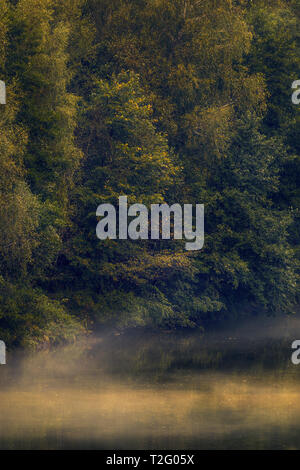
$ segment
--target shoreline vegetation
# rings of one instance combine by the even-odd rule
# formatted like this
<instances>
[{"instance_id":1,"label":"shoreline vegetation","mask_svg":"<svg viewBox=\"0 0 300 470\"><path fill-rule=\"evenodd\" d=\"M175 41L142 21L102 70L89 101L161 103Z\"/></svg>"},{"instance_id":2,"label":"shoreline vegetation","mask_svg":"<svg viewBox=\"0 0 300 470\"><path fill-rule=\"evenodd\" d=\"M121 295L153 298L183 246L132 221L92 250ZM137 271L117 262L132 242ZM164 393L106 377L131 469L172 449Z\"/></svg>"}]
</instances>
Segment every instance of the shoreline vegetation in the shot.
<instances>
[{"instance_id":1,"label":"shoreline vegetation","mask_svg":"<svg viewBox=\"0 0 300 470\"><path fill-rule=\"evenodd\" d=\"M300 78L299 0L154 0L2 0L0 8L0 79L6 83L7 104L0 107L0 337L10 347L38 348L70 342L95 329L112 328L118 331L134 328L160 330L200 328L239 318L241 314L297 314L299 302L300 107L292 103L292 83ZM103 203L117 205L119 197L128 195L128 204L181 204L205 204L205 246L200 252L188 253L181 240L98 240L96 236L96 208Z\"/></svg>"}]
</instances>

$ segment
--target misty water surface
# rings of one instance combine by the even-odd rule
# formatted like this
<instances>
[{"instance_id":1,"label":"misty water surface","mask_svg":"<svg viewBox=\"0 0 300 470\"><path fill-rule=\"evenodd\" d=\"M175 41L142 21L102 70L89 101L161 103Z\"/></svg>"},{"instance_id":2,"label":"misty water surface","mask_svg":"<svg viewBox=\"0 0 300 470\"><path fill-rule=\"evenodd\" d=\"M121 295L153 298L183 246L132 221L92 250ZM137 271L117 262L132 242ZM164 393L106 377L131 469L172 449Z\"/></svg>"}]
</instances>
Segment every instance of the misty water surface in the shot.
<instances>
[{"instance_id":1,"label":"misty water surface","mask_svg":"<svg viewBox=\"0 0 300 470\"><path fill-rule=\"evenodd\" d=\"M198 332L147 333L139 331L123 334L107 333L92 337L80 344L56 351L42 351L25 355L19 352L8 353L8 365L0 367L0 449L253 449L300 449L300 367L291 363L291 341L300 338L300 321L288 319L251 321L204 335Z\"/></svg>"}]
</instances>

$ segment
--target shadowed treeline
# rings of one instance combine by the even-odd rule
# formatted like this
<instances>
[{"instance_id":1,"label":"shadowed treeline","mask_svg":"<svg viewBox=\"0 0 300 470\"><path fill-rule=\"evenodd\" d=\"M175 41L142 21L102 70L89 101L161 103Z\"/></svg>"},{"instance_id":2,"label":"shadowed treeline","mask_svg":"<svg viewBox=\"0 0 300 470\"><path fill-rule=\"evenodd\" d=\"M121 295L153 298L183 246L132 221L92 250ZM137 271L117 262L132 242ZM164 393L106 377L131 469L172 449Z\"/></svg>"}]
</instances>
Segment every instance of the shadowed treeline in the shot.
<instances>
[{"instance_id":1,"label":"shadowed treeline","mask_svg":"<svg viewBox=\"0 0 300 470\"><path fill-rule=\"evenodd\" d=\"M97 325L123 330L127 328L148 327L153 329L192 328L259 311L263 313L293 313L298 300L299 220L299 108L291 103L291 82L300 78L299 45L299 0L232 0L64 0L2 0L0 8L0 77L7 85L7 103L0 108L0 336L8 345L45 348L67 341L71 342ZM181 241L99 241L96 237L96 208L103 203L116 204L120 195L127 195L129 203L205 204L205 246L200 252L188 253Z\"/></svg>"}]
</instances>

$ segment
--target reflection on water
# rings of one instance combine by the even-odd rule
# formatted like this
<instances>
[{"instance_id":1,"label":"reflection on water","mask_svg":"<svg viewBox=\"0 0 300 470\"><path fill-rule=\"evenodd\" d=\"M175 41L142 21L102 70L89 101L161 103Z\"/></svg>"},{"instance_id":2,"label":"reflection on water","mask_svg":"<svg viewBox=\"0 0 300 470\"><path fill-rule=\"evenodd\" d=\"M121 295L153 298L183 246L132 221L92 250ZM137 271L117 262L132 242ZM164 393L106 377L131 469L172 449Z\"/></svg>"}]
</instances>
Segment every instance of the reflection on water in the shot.
<instances>
[{"instance_id":1,"label":"reflection on water","mask_svg":"<svg viewBox=\"0 0 300 470\"><path fill-rule=\"evenodd\" d=\"M291 341L300 338L300 327L297 321L283 320L278 323L270 319L262 325L254 323L201 337L198 333L127 334L118 336L108 334L92 339L86 344L50 353L46 351L24 357L16 354L8 356L8 365L0 368L0 449L38 449L233 449L287 449L300 448L300 368L291 364Z\"/></svg>"}]
</instances>

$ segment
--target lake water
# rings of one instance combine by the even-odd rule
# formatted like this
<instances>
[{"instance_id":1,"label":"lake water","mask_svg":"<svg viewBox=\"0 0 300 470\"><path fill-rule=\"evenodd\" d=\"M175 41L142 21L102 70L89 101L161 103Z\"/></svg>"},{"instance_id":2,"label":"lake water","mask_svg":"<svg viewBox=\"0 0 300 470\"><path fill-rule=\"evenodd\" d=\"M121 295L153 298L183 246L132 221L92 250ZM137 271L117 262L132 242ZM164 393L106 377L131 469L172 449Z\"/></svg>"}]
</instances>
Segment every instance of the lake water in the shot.
<instances>
[{"instance_id":1,"label":"lake water","mask_svg":"<svg viewBox=\"0 0 300 470\"><path fill-rule=\"evenodd\" d=\"M198 332L147 333L139 331L118 335L109 332L92 337L80 344L53 352L45 351L30 354L8 353L8 365L0 367L0 449L179 449L300 449L300 367L291 363L291 342L300 338L300 320L287 318L278 320L251 321L203 335Z\"/></svg>"}]
</instances>

